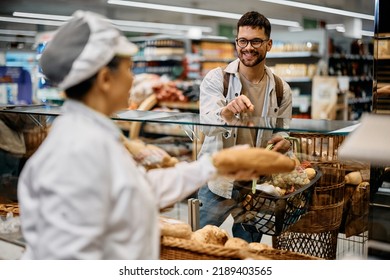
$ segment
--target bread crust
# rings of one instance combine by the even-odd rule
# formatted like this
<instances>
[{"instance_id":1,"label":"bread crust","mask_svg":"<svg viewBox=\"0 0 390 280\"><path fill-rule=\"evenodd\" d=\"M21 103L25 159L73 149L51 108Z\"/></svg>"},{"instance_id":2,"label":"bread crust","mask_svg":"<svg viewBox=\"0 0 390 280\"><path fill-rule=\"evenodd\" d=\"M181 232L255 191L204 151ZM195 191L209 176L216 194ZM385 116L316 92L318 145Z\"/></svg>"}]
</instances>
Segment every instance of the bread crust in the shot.
<instances>
[{"instance_id":1,"label":"bread crust","mask_svg":"<svg viewBox=\"0 0 390 280\"><path fill-rule=\"evenodd\" d=\"M263 148L247 148L241 149L224 149L214 154L212 158L214 166L215 166L220 174L225 175L233 174L240 170L250 170L259 175L269 175L277 173L288 172L292 171L295 167L295 161L287 156L274 151L267 150Z\"/></svg>"}]
</instances>

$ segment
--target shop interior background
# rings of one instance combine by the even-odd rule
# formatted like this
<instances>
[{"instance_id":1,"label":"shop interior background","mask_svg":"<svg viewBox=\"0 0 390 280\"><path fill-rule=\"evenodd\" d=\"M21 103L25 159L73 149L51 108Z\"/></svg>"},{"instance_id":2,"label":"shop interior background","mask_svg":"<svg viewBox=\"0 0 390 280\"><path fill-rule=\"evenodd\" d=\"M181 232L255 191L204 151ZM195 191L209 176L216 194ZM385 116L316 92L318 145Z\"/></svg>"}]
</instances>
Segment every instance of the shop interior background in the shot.
<instances>
[{"instance_id":1,"label":"shop interior background","mask_svg":"<svg viewBox=\"0 0 390 280\"><path fill-rule=\"evenodd\" d=\"M150 41L157 37L177 39L184 41L184 53L181 60L186 60L190 68L199 68L184 77L197 85L207 71L219 63L224 65L235 58L234 49L228 57L218 58L212 57L198 65L187 61L199 59L193 56L195 41L216 41L233 45L237 20L244 13L251 10L259 11L269 18L272 24L273 52L309 45L314 47L309 54L296 53L268 54L267 65L275 68L274 72L284 78L293 89L294 117L309 118L355 120L360 118L363 113L371 110L372 78L373 71L372 66L375 0L355 0L351 1L325 0L288 1L282 0L243 0L239 1L225 0L158 0L136 1L104 0L16 0L12 1L0 0L0 65L22 67L30 71L33 85L33 99L37 102L59 99L59 92L44 89L39 84L40 77L37 68L37 59L42 49L40 44L47 41L53 32L78 9L90 10L103 14L113 21L130 39ZM169 79L182 78L180 61L172 66L171 61L167 62L149 61L145 64L153 64L147 71L168 69L174 77ZM145 57L141 57L134 70L135 74L144 73ZM329 78L317 78L313 76L334 76ZM11 89L4 89L3 98ZM358 57L348 55L357 53ZM347 54L347 63L343 60ZM331 89L325 92L322 88Z\"/></svg>"}]
</instances>

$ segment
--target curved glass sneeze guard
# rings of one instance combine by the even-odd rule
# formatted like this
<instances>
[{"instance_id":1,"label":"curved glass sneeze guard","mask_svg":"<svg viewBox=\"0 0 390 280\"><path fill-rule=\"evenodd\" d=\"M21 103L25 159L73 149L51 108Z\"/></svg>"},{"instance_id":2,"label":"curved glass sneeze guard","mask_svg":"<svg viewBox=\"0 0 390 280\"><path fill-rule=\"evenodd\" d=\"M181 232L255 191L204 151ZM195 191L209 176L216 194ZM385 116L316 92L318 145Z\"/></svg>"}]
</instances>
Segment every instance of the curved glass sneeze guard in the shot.
<instances>
[{"instance_id":1,"label":"curved glass sneeze guard","mask_svg":"<svg viewBox=\"0 0 390 280\"><path fill-rule=\"evenodd\" d=\"M132 110L125 110L117 113L112 119L121 121L142 122L167 123L186 125L193 125L227 127L225 128L234 127L283 131L307 132L320 133L330 133L334 134L345 135L352 131L355 127L359 125L359 121L347 121L300 119L295 119L287 120L268 118L251 118L247 117L240 119L235 117L231 120L227 121L219 116L213 115L200 116L198 113L180 112L146 111ZM51 105L32 105L28 106L10 106L0 107L0 112L28 114L37 115L56 116L61 114L61 106Z\"/></svg>"}]
</instances>

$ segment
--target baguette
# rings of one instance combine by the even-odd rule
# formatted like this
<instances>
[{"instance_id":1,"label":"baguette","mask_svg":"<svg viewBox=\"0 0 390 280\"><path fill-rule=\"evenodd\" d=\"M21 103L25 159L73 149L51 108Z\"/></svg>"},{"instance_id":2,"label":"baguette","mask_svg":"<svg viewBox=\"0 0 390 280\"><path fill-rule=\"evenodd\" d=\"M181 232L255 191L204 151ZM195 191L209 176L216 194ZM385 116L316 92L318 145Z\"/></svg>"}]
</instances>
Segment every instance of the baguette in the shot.
<instances>
[{"instance_id":1,"label":"baguette","mask_svg":"<svg viewBox=\"0 0 390 280\"><path fill-rule=\"evenodd\" d=\"M270 175L276 173L289 172L295 169L295 161L284 155L274 151L263 149L265 148L232 148L230 149L225 149L215 153L212 157L212 162L217 169L219 174L224 175L231 175L236 173L241 170L247 170L252 171L258 175Z\"/></svg>"},{"instance_id":2,"label":"baguette","mask_svg":"<svg viewBox=\"0 0 390 280\"><path fill-rule=\"evenodd\" d=\"M163 168L175 166L178 161L178 159L169 155L166 151L162 149L157 146L150 144L145 144L142 140L138 139L133 139L131 140L122 135L121 139L125 147L135 160L142 165L148 170L156 168Z\"/></svg>"}]
</instances>

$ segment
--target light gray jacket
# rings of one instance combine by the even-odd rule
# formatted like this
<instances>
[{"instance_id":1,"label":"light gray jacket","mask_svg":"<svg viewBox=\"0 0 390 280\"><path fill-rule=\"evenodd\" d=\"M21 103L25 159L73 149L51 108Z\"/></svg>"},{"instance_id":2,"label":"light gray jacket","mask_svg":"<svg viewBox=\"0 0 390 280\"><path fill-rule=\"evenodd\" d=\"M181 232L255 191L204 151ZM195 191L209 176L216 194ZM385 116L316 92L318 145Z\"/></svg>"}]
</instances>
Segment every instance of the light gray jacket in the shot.
<instances>
[{"instance_id":1,"label":"light gray jacket","mask_svg":"<svg viewBox=\"0 0 390 280\"><path fill-rule=\"evenodd\" d=\"M225 122L220 116L221 109L232 100L241 94L242 85L238 74L239 58L232 62L222 71L222 68L216 68L208 72L201 84L200 89L200 117L203 121L212 120L216 123L224 124ZM276 124L276 118L283 118L283 128L288 128L292 115L292 98L290 86L283 80L283 99L279 108L275 88L275 81L271 70L266 66L267 84L267 93L265 98L262 116L264 119L259 120L262 126L269 129L259 131L256 141L256 146L262 147L273 135L272 129ZM203 131L205 138L199 156L205 153L211 154L223 148L231 147L236 145L237 137L237 127L230 127L204 126ZM216 180L209 182L209 188L216 194L226 198L231 198L232 185L230 181L225 178L220 178ZM231 73L230 78L226 99L223 94L223 71ZM287 132L277 132L283 136L287 136Z\"/></svg>"}]
</instances>

